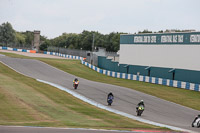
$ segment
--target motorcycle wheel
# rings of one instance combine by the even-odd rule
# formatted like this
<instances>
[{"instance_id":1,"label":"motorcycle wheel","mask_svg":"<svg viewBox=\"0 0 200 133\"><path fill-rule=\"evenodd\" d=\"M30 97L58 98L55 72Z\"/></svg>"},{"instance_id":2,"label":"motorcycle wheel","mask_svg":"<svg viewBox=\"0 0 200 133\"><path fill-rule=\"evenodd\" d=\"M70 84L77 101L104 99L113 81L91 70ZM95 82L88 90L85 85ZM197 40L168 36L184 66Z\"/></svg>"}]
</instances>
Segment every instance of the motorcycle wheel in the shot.
<instances>
[{"instance_id":1,"label":"motorcycle wheel","mask_svg":"<svg viewBox=\"0 0 200 133\"><path fill-rule=\"evenodd\" d=\"M197 124L197 128L200 128L200 120Z\"/></svg>"},{"instance_id":2,"label":"motorcycle wheel","mask_svg":"<svg viewBox=\"0 0 200 133\"><path fill-rule=\"evenodd\" d=\"M137 116L140 116L140 114L138 110L137 112Z\"/></svg>"},{"instance_id":3,"label":"motorcycle wheel","mask_svg":"<svg viewBox=\"0 0 200 133\"><path fill-rule=\"evenodd\" d=\"M192 127L194 127L194 124L192 122Z\"/></svg>"},{"instance_id":4,"label":"motorcycle wheel","mask_svg":"<svg viewBox=\"0 0 200 133\"><path fill-rule=\"evenodd\" d=\"M77 89L77 85L74 85L74 89Z\"/></svg>"}]
</instances>

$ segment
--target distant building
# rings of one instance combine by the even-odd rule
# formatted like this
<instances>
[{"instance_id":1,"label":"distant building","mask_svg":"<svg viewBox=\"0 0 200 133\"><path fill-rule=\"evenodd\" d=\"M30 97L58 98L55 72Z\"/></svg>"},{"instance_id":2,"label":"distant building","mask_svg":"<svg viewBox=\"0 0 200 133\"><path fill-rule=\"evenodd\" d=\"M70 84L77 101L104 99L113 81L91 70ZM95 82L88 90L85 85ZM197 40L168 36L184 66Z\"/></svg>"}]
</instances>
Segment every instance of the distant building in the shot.
<instances>
[{"instance_id":1,"label":"distant building","mask_svg":"<svg viewBox=\"0 0 200 133\"><path fill-rule=\"evenodd\" d=\"M129 34L121 35L120 38L120 56L119 63L122 64L141 65L148 66L161 67L176 68L183 69L196 70L200 71L200 62L198 61L200 57L200 32L174 32L176 33L172 33L140 34Z\"/></svg>"},{"instance_id":2,"label":"distant building","mask_svg":"<svg viewBox=\"0 0 200 133\"><path fill-rule=\"evenodd\" d=\"M168 29L164 32L167 33L173 33L177 32L175 33L182 32L196 32L196 30L192 29L182 30L172 29Z\"/></svg>"},{"instance_id":3,"label":"distant building","mask_svg":"<svg viewBox=\"0 0 200 133\"><path fill-rule=\"evenodd\" d=\"M36 31L35 29L34 34L33 47L37 52L39 51L40 41L40 31Z\"/></svg>"},{"instance_id":4,"label":"distant building","mask_svg":"<svg viewBox=\"0 0 200 133\"><path fill-rule=\"evenodd\" d=\"M199 63L200 55L200 32L192 32L193 30L188 31L190 32L180 32L162 33L158 33L150 34L152 33L144 34L128 34L120 35L120 53L119 64L128 64L129 67L127 68L129 73L134 74L140 73L142 75L146 76L162 78L175 80L188 82L195 83L200 83L200 61Z\"/></svg>"}]
</instances>

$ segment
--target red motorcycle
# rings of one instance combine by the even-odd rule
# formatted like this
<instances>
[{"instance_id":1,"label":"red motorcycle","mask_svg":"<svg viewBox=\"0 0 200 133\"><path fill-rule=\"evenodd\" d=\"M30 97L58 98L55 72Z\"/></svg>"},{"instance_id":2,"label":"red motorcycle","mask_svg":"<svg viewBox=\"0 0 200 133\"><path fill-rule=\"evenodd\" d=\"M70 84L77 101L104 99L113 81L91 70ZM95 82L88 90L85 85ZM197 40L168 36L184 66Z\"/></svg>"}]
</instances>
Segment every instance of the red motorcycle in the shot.
<instances>
[{"instance_id":1,"label":"red motorcycle","mask_svg":"<svg viewBox=\"0 0 200 133\"><path fill-rule=\"evenodd\" d=\"M79 81L75 81L73 85L75 90L76 89L78 88Z\"/></svg>"}]
</instances>

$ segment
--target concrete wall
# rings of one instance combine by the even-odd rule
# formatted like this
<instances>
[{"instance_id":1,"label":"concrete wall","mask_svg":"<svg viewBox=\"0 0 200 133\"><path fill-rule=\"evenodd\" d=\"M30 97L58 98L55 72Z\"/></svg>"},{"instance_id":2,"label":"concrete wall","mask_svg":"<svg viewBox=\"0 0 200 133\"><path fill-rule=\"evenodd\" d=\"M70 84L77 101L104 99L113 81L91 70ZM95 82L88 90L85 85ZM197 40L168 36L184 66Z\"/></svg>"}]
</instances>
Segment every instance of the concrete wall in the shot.
<instances>
[{"instance_id":1,"label":"concrete wall","mask_svg":"<svg viewBox=\"0 0 200 133\"><path fill-rule=\"evenodd\" d=\"M200 45L173 45L150 45L138 44L134 45L130 44L121 44L120 47L120 52L119 63L122 64L129 64L133 65L150 66L160 67L171 68L175 68L192 70L196 70L200 71L200 60L199 62L200 56Z\"/></svg>"},{"instance_id":2,"label":"concrete wall","mask_svg":"<svg viewBox=\"0 0 200 133\"><path fill-rule=\"evenodd\" d=\"M82 60L81 62L85 65L94 70L98 72L106 75L109 76L117 78L121 78L125 79L134 80L145 82L156 84L164 85L174 87L187 89L189 90L200 91L200 84L196 84L187 82L185 82L174 80L167 79L161 78L152 77L139 75L129 74L125 73L115 72L107 70L101 69L86 62Z\"/></svg>"},{"instance_id":3,"label":"concrete wall","mask_svg":"<svg viewBox=\"0 0 200 133\"><path fill-rule=\"evenodd\" d=\"M200 84L200 71L189 70L183 69L178 69L159 67L152 67L136 65L119 64L118 62L113 62L112 60L105 57L98 56L98 66L99 68L111 71L117 72L130 74L147 76L151 77L155 77L160 78L174 80L183 81L185 82L196 83Z\"/></svg>"}]
</instances>

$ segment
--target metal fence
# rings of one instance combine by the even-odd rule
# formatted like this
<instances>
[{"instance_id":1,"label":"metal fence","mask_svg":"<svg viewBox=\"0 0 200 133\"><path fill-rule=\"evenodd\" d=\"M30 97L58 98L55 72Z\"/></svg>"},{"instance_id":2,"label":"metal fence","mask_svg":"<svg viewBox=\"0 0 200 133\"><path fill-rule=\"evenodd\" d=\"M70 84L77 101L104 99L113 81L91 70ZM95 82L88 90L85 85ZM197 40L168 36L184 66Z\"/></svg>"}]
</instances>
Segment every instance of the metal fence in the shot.
<instances>
[{"instance_id":1,"label":"metal fence","mask_svg":"<svg viewBox=\"0 0 200 133\"><path fill-rule=\"evenodd\" d=\"M22 49L32 50L32 45L30 44L22 44L12 43L6 44L2 42L0 42L0 46L9 47L13 48Z\"/></svg>"},{"instance_id":2,"label":"metal fence","mask_svg":"<svg viewBox=\"0 0 200 133\"><path fill-rule=\"evenodd\" d=\"M84 50L72 49L61 48L52 46L51 46L47 48L47 51L52 52L60 53L62 54L66 54L70 55L83 57L87 59L84 61L86 61L92 64L93 65L98 66L98 56L103 56L111 58L114 61L119 61L119 55L115 52L109 52L104 49L99 51L100 50L93 52Z\"/></svg>"},{"instance_id":3,"label":"metal fence","mask_svg":"<svg viewBox=\"0 0 200 133\"><path fill-rule=\"evenodd\" d=\"M85 57L87 56L87 51L85 50L69 49L56 47L51 46L47 48L47 51L51 52L55 52L65 54L76 56Z\"/></svg>"},{"instance_id":4,"label":"metal fence","mask_svg":"<svg viewBox=\"0 0 200 133\"><path fill-rule=\"evenodd\" d=\"M116 53L118 52L114 52L106 51L106 56L111 56L116 57L120 56Z\"/></svg>"}]
</instances>

